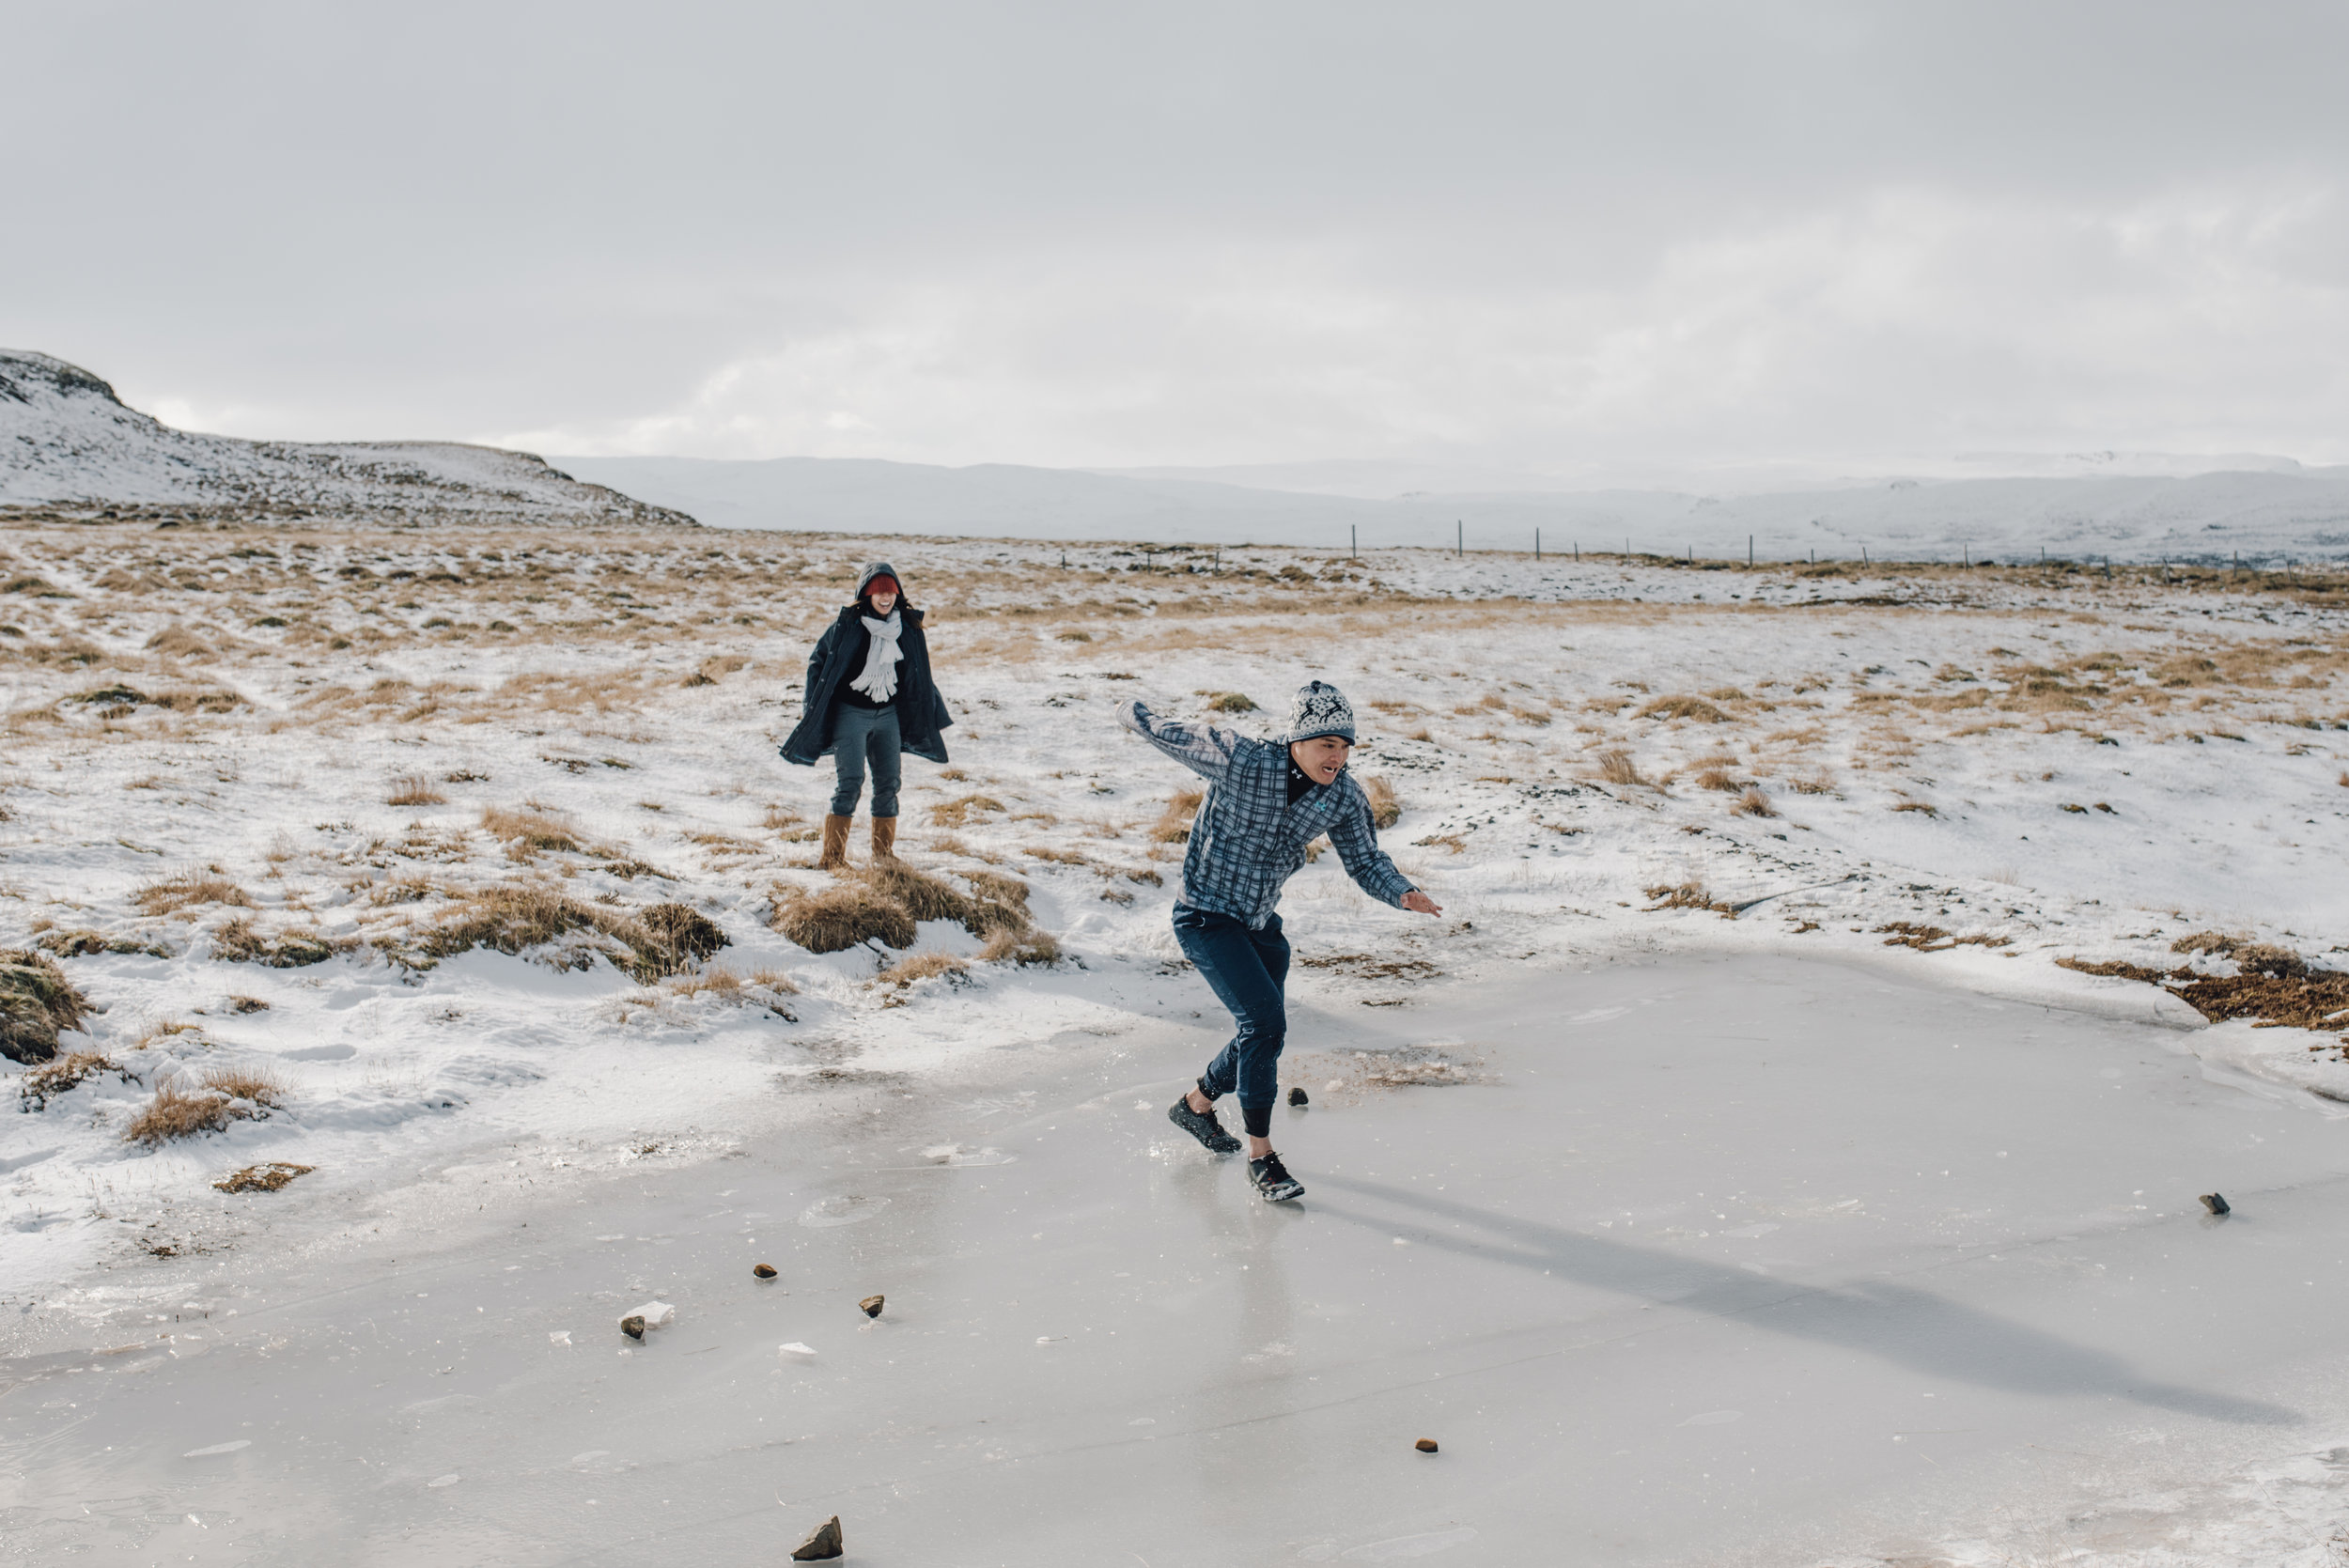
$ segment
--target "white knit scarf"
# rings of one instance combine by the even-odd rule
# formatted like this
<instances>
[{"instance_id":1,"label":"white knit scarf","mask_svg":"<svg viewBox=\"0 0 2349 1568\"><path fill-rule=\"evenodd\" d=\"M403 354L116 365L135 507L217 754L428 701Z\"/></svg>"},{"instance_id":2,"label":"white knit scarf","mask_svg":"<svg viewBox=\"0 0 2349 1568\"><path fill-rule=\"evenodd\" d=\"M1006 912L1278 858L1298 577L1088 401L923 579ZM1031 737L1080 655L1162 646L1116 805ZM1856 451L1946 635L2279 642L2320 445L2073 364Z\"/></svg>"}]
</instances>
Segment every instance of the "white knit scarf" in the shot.
<instances>
[{"instance_id":1,"label":"white knit scarf","mask_svg":"<svg viewBox=\"0 0 2349 1568\"><path fill-rule=\"evenodd\" d=\"M887 703L893 699L897 684L897 675L894 665L904 658L898 644L902 628L899 613L894 609L885 620L878 620L868 615L861 616L862 623L872 634L863 671L849 683L853 688L863 692L877 703Z\"/></svg>"}]
</instances>

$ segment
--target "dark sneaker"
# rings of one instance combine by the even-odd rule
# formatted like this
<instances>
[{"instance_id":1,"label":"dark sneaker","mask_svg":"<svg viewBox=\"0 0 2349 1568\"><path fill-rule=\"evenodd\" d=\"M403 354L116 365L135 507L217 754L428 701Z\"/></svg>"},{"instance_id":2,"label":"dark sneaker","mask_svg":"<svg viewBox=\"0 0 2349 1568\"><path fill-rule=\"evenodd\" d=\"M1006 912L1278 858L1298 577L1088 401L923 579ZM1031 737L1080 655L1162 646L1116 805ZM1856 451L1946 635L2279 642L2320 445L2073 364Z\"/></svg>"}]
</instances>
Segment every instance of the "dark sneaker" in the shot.
<instances>
[{"instance_id":1,"label":"dark sneaker","mask_svg":"<svg viewBox=\"0 0 2349 1568\"><path fill-rule=\"evenodd\" d=\"M1249 1164L1250 1180L1266 1202L1284 1202L1301 1197L1305 1189L1285 1169L1276 1152L1259 1159L1250 1159Z\"/></svg>"},{"instance_id":2,"label":"dark sneaker","mask_svg":"<svg viewBox=\"0 0 2349 1568\"><path fill-rule=\"evenodd\" d=\"M1190 1110L1187 1094L1179 1098L1169 1110L1168 1115L1171 1122L1194 1137L1212 1153L1228 1154L1239 1152L1244 1145L1221 1127L1212 1110L1203 1114Z\"/></svg>"}]
</instances>

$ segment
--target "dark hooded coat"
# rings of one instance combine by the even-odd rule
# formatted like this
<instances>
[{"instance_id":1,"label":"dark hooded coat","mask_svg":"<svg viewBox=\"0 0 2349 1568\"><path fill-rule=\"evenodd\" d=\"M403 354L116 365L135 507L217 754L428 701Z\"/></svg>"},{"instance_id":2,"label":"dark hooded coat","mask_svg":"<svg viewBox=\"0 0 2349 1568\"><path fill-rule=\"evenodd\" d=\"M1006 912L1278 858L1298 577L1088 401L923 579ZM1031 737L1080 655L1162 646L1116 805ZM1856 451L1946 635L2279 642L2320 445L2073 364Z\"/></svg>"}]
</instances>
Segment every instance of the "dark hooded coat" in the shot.
<instances>
[{"instance_id":1,"label":"dark hooded coat","mask_svg":"<svg viewBox=\"0 0 2349 1568\"><path fill-rule=\"evenodd\" d=\"M810 659L802 718L780 750L786 761L810 767L832 751L839 693L863 665L871 637L861 623L866 608L860 602L844 607L816 645ZM954 722L934 684L923 628L924 613L901 602L897 612L904 625L899 636L898 685L894 698L903 750L937 764L949 761L941 732ZM879 573L869 569L864 581Z\"/></svg>"}]
</instances>

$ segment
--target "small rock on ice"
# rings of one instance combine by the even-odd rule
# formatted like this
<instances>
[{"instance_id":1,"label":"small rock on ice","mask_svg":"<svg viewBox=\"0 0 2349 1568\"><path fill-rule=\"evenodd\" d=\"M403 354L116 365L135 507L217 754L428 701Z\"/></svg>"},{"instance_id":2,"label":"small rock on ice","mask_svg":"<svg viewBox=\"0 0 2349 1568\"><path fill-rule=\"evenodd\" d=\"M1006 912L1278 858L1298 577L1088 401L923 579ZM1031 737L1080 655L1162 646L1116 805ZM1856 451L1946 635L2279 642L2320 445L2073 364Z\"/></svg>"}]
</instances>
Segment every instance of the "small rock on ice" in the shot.
<instances>
[{"instance_id":1,"label":"small rock on ice","mask_svg":"<svg viewBox=\"0 0 2349 1568\"><path fill-rule=\"evenodd\" d=\"M2231 1206L2222 1195L2215 1192L2201 1196L2200 1200L2212 1216L2224 1216L2231 1213Z\"/></svg>"},{"instance_id":2,"label":"small rock on ice","mask_svg":"<svg viewBox=\"0 0 2349 1568\"><path fill-rule=\"evenodd\" d=\"M646 1325L643 1316L638 1314L629 1314L620 1320L619 1326L622 1332L632 1340L642 1341L646 1330Z\"/></svg>"},{"instance_id":3,"label":"small rock on ice","mask_svg":"<svg viewBox=\"0 0 2349 1568\"><path fill-rule=\"evenodd\" d=\"M778 1270L769 1265L762 1263L754 1265L753 1271L755 1278L763 1281L776 1279Z\"/></svg>"},{"instance_id":4,"label":"small rock on ice","mask_svg":"<svg viewBox=\"0 0 2349 1568\"><path fill-rule=\"evenodd\" d=\"M1301 1107L1309 1104L1309 1096L1303 1086L1292 1086L1288 1092L1287 1102L1290 1106Z\"/></svg>"},{"instance_id":5,"label":"small rock on ice","mask_svg":"<svg viewBox=\"0 0 2349 1568\"><path fill-rule=\"evenodd\" d=\"M860 1308L868 1317L877 1318L885 1307L885 1298L883 1295L877 1294L861 1300L859 1304Z\"/></svg>"},{"instance_id":6,"label":"small rock on ice","mask_svg":"<svg viewBox=\"0 0 2349 1568\"><path fill-rule=\"evenodd\" d=\"M1423 1437L1417 1440L1414 1446L1417 1451L1425 1453L1434 1453L1439 1452L1439 1446L1435 1439Z\"/></svg>"},{"instance_id":7,"label":"small rock on ice","mask_svg":"<svg viewBox=\"0 0 2349 1568\"><path fill-rule=\"evenodd\" d=\"M839 1518L835 1514L814 1529L791 1554L793 1560L809 1560L837 1559L844 1554L844 1539Z\"/></svg>"}]
</instances>

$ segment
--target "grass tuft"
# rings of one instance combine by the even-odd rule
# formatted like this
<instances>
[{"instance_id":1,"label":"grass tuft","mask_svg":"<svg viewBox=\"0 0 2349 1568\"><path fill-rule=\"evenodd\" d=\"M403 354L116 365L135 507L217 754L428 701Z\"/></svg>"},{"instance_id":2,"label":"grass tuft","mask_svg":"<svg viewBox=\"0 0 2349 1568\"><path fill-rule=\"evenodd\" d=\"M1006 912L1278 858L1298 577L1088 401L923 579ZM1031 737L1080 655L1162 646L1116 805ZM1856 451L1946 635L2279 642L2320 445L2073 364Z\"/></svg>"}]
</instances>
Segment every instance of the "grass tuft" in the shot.
<instances>
[{"instance_id":1,"label":"grass tuft","mask_svg":"<svg viewBox=\"0 0 2349 1568\"><path fill-rule=\"evenodd\" d=\"M1204 790L1185 789L1174 793L1150 831L1151 841L1161 844L1183 844L1189 841L1197 813L1204 800Z\"/></svg>"},{"instance_id":2,"label":"grass tuft","mask_svg":"<svg viewBox=\"0 0 2349 1568\"><path fill-rule=\"evenodd\" d=\"M1645 784L1647 781L1640 773L1629 752L1619 749L1602 750L1597 755L1599 776L1605 783L1626 787Z\"/></svg>"},{"instance_id":3,"label":"grass tuft","mask_svg":"<svg viewBox=\"0 0 2349 1568\"><path fill-rule=\"evenodd\" d=\"M162 916L202 906L222 905L247 908L257 907L249 894L224 875L211 870L182 873L148 884L132 893L132 902L144 915Z\"/></svg>"},{"instance_id":4,"label":"grass tuft","mask_svg":"<svg viewBox=\"0 0 2349 1568\"><path fill-rule=\"evenodd\" d=\"M1403 809L1390 782L1384 776L1369 776L1360 782L1370 805L1374 825L1380 830L1392 829L1399 822Z\"/></svg>"},{"instance_id":5,"label":"grass tuft","mask_svg":"<svg viewBox=\"0 0 2349 1568\"><path fill-rule=\"evenodd\" d=\"M527 806L518 809L490 807L482 812L482 825L492 836L506 845L509 858L524 862L539 851L581 852L584 847L572 824L561 815L539 808Z\"/></svg>"},{"instance_id":6,"label":"grass tuft","mask_svg":"<svg viewBox=\"0 0 2349 1568\"><path fill-rule=\"evenodd\" d=\"M311 1172L316 1167L288 1162L265 1162L240 1170L214 1182L212 1186L219 1191L231 1194L259 1191L274 1192L282 1189L297 1177Z\"/></svg>"},{"instance_id":7,"label":"grass tuft","mask_svg":"<svg viewBox=\"0 0 2349 1568\"><path fill-rule=\"evenodd\" d=\"M837 952L874 941L900 950L910 947L917 936L913 919L902 905L868 885L850 883L815 893L791 893L779 899L770 921L771 927L806 951L820 954Z\"/></svg>"},{"instance_id":8,"label":"grass tuft","mask_svg":"<svg viewBox=\"0 0 2349 1568\"><path fill-rule=\"evenodd\" d=\"M444 803L447 797L419 771L396 776L391 782L385 802L394 806L420 806Z\"/></svg>"},{"instance_id":9,"label":"grass tuft","mask_svg":"<svg viewBox=\"0 0 2349 1568\"><path fill-rule=\"evenodd\" d=\"M210 1092L185 1094L174 1080L163 1083L125 1130L124 1141L157 1147L167 1141L225 1131L235 1122L251 1117L251 1110L226 1095Z\"/></svg>"},{"instance_id":10,"label":"grass tuft","mask_svg":"<svg viewBox=\"0 0 2349 1568\"><path fill-rule=\"evenodd\" d=\"M100 1052L74 1052L29 1069L19 1081L20 1110L36 1112L45 1110L49 1101L67 1093L83 1082L110 1072L125 1082L135 1081L132 1074Z\"/></svg>"},{"instance_id":11,"label":"grass tuft","mask_svg":"<svg viewBox=\"0 0 2349 1568\"><path fill-rule=\"evenodd\" d=\"M929 819L933 826L949 829L960 829L971 825L973 816L1003 813L1006 809L1002 801L983 794L970 794L929 807Z\"/></svg>"},{"instance_id":12,"label":"grass tuft","mask_svg":"<svg viewBox=\"0 0 2349 1568\"><path fill-rule=\"evenodd\" d=\"M1010 963L1019 967L1051 966L1060 962L1061 951L1058 941L1049 933L1032 929L1022 934L1006 930L998 933L988 940L978 955L983 962Z\"/></svg>"},{"instance_id":13,"label":"grass tuft","mask_svg":"<svg viewBox=\"0 0 2349 1568\"><path fill-rule=\"evenodd\" d=\"M89 1004L54 961L37 952L22 949L0 949L0 1056L25 1065L47 1062L55 1057L59 1032L79 1029Z\"/></svg>"},{"instance_id":14,"label":"grass tuft","mask_svg":"<svg viewBox=\"0 0 2349 1568\"><path fill-rule=\"evenodd\" d=\"M1667 695L1652 699L1638 709L1635 716L1642 719L1692 720L1707 722L1726 722L1729 716L1711 702L1700 697L1686 695Z\"/></svg>"}]
</instances>

